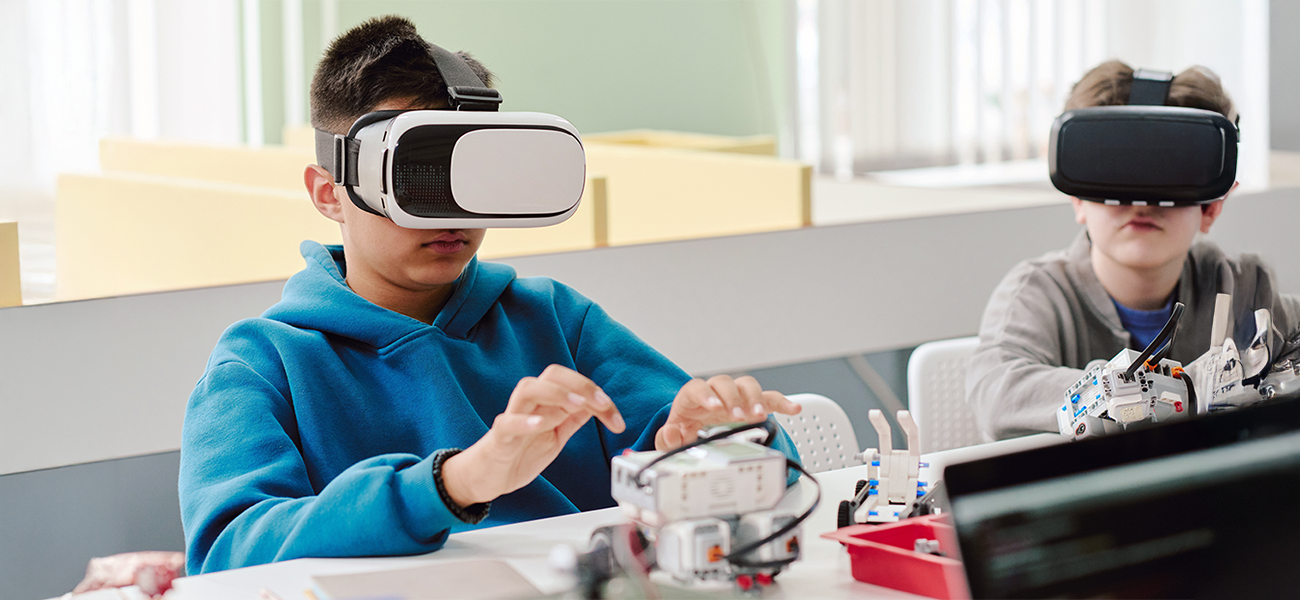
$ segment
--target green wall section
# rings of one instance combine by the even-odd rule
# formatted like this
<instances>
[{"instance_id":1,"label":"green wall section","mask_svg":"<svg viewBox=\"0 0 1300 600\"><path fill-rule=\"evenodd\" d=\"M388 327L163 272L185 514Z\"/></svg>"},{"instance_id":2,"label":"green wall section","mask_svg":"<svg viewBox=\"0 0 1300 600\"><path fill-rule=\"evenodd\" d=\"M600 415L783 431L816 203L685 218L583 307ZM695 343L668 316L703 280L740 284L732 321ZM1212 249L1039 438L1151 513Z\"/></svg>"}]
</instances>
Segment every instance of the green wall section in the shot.
<instances>
[{"instance_id":1,"label":"green wall section","mask_svg":"<svg viewBox=\"0 0 1300 600\"><path fill-rule=\"evenodd\" d=\"M261 83L263 95L263 111L264 141L270 144L281 143L283 129L286 119L284 84L283 11L282 3L278 0L260 0L259 5L259 17L261 26L260 43L262 59L261 64Z\"/></svg>"},{"instance_id":2,"label":"green wall section","mask_svg":"<svg viewBox=\"0 0 1300 600\"><path fill-rule=\"evenodd\" d=\"M792 52L788 38L791 0L338 0L336 17L339 33L375 15L400 14L413 20L425 38L448 49L468 51L493 70L505 100L504 110L544 111L564 116L585 133L646 128L729 135L777 134L787 113L786 81ZM280 0L261 0L264 108L267 143L279 142L284 121ZM303 3L306 85L324 46L320 23L329 4L308 0Z\"/></svg>"}]
</instances>

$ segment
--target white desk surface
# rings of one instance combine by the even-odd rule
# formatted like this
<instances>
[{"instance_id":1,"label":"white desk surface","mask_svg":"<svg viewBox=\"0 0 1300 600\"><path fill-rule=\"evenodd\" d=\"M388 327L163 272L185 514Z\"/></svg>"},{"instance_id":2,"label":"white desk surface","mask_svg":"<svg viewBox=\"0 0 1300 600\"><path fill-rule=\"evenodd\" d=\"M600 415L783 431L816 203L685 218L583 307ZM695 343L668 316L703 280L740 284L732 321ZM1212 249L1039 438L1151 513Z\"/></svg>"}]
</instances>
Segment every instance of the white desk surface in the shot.
<instances>
[{"instance_id":1,"label":"white desk surface","mask_svg":"<svg viewBox=\"0 0 1300 600\"><path fill-rule=\"evenodd\" d=\"M265 600L271 596L287 600L304 600L313 575L369 571L406 567L433 562L491 558L508 562L545 594L558 593L572 586L571 578L556 572L549 563L549 553L556 544L567 544L583 551L593 528L627 521L618 508L613 508L455 534L449 539L443 549L421 556L344 559L301 559L178 579L174 591L167 595L168 600ZM865 465L816 474L823 490L820 506L803 525L802 558L777 577L777 585L765 592L763 598L916 598L910 594L858 582L851 577L848 553L838 543L819 536L834 529L838 502L850 497L855 482L865 476ZM922 481L933 483L946 465L1014 451L1049 445L1065 440L1056 434L1045 434L935 453L923 457ZM783 506L802 507L811 502L815 487L801 479L783 501ZM724 588L719 588L719 597L729 596ZM263 589L273 592L274 596L262 595ZM671 597L671 590L665 590L665 597Z\"/></svg>"}]
</instances>

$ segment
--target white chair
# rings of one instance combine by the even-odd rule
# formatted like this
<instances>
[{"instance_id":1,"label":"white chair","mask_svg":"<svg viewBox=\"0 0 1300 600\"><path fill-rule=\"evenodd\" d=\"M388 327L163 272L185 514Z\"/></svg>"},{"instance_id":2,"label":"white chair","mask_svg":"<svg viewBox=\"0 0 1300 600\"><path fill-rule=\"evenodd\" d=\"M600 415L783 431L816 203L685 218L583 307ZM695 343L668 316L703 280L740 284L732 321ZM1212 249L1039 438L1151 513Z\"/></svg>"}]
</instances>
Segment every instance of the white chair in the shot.
<instances>
[{"instance_id":1,"label":"white chair","mask_svg":"<svg viewBox=\"0 0 1300 600\"><path fill-rule=\"evenodd\" d=\"M794 442L806 469L812 474L861 464L860 451L852 425L845 411L834 401L824 396L804 393L786 396L792 401L802 406L802 411L797 415L774 414L777 420L790 436Z\"/></svg>"},{"instance_id":2,"label":"white chair","mask_svg":"<svg viewBox=\"0 0 1300 600\"><path fill-rule=\"evenodd\" d=\"M917 347L908 361L908 380L909 409L920 430L922 454L979 444L984 441L976 425L974 416L965 399L965 381L968 362L979 341L977 336L930 342Z\"/></svg>"}]
</instances>

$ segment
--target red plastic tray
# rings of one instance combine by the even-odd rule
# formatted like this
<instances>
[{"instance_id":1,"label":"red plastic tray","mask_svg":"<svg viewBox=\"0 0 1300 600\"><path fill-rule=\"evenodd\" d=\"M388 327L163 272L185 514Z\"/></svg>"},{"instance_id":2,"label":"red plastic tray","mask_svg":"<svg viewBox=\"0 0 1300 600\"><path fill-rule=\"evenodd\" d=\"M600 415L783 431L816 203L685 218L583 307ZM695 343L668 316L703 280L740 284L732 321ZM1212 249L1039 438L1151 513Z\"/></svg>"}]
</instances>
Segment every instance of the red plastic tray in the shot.
<instances>
[{"instance_id":1,"label":"red plastic tray","mask_svg":"<svg viewBox=\"0 0 1300 600\"><path fill-rule=\"evenodd\" d=\"M847 547L850 557L852 575L857 580L872 584L930 597L951 600L970 598L961 561L951 557L959 556L955 532L946 515L927 515L881 525L851 525L820 536L840 542ZM944 557L914 552L915 541L919 538L937 540Z\"/></svg>"}]
</instances>

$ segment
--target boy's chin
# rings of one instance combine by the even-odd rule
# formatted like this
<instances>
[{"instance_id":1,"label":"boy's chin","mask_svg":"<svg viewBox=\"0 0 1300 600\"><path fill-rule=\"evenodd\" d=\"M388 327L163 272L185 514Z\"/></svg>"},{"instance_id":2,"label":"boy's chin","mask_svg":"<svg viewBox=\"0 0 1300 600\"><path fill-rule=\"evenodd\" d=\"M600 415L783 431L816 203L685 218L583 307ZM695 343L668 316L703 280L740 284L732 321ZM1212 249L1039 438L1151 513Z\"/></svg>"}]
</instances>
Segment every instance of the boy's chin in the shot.
<instances>
[{"instance_id":1,"label":"boy's chin","mask_svg":"<svg viewBox=\"0 0 1300 600\"><path fill-rule=\"evenodd\" d=\"M1140 271L1164 267L1172 261L1182 257L1185 253L1172 253L1163 248L1157 249L1129 247L1112 254L1116 262L1127 268Z\"/></svg>"},{"instance_id":2,"label":"boy's chin","mask_svg":"<svg viewBox=\"0 0 1300 600\"><path fill-rule=\"evenodd\" d=\"M412 267L407 270L408 277L414 281L422 284L436 286L444 285L455 281L463 272L473 254L452 257L444 256L437 260L421 265Z\"/></svg>"}]
</instances>

